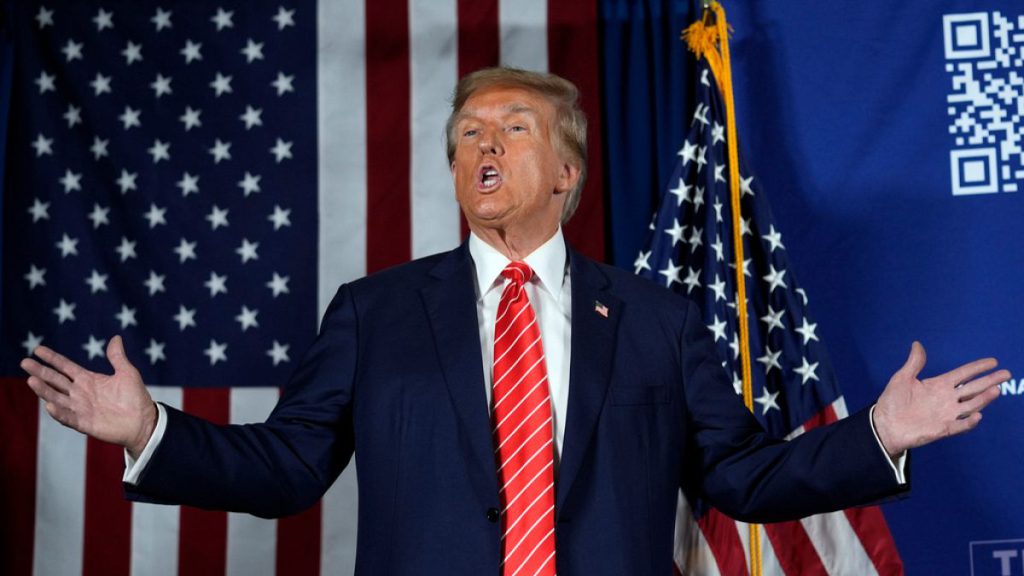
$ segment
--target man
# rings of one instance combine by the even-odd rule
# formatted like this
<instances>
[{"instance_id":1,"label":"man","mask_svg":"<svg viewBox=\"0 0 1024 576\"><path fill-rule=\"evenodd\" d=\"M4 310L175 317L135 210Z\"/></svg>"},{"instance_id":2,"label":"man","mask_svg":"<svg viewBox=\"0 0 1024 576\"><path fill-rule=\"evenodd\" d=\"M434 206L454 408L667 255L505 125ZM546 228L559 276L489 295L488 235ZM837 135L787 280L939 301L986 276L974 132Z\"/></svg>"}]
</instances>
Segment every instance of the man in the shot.
<instances>
[{"instance_id":1,"label":"man","mask_svg":"<svg viewBox=\"0 0 1024 576\"><path fill-rule=\"evenodd\" d=\"M873 408L785 443L768 439L734 394L694 304L653 284L583 257L564 244L560 227L574 209L585 175L585 120L576 105L576 88L560 77L508 69L489 69L460 80L448 125L448 152L456 194L473 234L460 248L385 271L341 287L325 315L320 333L266 424L220 427L153 403L115 336L107 348L114 375L91 373L43 346L22 363L30 385L56 420L99 439L125 446L129 459L125 485L130 498L280 516L298 511L317 501L355 453L359 469L359 528L356 572L371 574L602 574L669 574L677 489L690 486L731 516L756 522L788 519L872 501L905 491L901 459L907 449L974 427L1008 375L992 358L975 361L934 379L917 380L926 358L918 343Z\"/></svg>"}]
</instances>

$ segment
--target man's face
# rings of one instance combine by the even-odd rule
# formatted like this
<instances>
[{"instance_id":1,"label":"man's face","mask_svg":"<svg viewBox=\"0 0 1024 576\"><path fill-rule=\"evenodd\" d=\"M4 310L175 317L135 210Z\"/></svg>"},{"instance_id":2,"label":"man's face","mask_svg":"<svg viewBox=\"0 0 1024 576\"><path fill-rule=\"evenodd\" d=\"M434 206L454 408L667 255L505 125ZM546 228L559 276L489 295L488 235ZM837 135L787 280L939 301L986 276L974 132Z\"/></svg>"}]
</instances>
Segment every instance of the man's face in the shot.
<instances>
[{"instance_id":1,"label":"man's face","mask_svg":"<svg viewBox=\"0 0 1024 576\"><path fill-rule=\"evenodd\" d=\"M454 134L456 141L454 161L451 166L457 199L471 228L479 233L486 229L507 231L518 229L526 233L551 234L558 225L565 199L579 177L579 170L565 162L555 147L553 130L555 115L555 107L543 96L521 88L493 87L476 92L466 100L457 118Z\"/></svg>"}]
</instances>

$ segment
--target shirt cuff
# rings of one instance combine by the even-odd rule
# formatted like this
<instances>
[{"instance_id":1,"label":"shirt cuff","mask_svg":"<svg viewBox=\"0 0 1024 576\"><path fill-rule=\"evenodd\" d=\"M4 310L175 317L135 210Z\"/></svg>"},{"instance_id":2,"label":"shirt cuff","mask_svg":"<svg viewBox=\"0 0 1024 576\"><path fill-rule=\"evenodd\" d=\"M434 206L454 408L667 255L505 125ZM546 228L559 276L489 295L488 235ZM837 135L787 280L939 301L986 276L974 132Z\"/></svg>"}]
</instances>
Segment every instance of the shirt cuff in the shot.
<instances>
[{"instance_id":1,"label":"shirt cuff","mask_svg":"<svg viewBox=\"0 0 1024 576\"><path fill-rule=\"evenodd\" d=\"M875 404L870 408L870 422L872 431L875 439L879 447L883 452L899 484L902 485L906 484L905 469L905 465L907 454L905 450L895 458L889 457L887 452L879 437L875 427L874 418Z\"/></svg>"},{"instance_id":2,"label":"shirt cuff","mask_svg":"<svg viewBox=\"0 0 1024 576\"><path fill-rule=\"evenodd\" d=\"M125 458L125 470L123 476L122 481L133 486L137 484L140 477L148 464L149 460L161 441L165 431L167 423L167 415L164 407L161 403L155 402L158 413L157 422L154 431L139 457L137 460L132 458L126 448L124 452Z\"/></svg>"}]
</instances>

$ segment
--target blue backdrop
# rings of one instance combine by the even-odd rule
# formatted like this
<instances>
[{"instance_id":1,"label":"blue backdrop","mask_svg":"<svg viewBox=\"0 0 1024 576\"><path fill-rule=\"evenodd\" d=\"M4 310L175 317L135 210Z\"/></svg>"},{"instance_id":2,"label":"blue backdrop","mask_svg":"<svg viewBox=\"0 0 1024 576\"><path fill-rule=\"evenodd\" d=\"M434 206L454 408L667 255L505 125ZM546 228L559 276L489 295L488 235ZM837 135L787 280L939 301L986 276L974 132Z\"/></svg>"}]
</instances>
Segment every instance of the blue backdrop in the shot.
<instances>
[{"instance_id":1,"label":"blue backdrop","mask_svg":"<svg viewBox=\"0 0 1024 576\"><path fill-rule=\"evenodd\" d=\"M977 357L995 355L1015 375L974 433L913 451L911 498L883 507L909 574L1024 574L1024 498L1017 486L1024 473L1024 443L1019 432L1024 399L1024 350L1020 338L1024 320L1024 169L1020 138L1024 131L1024 4L1017 0L866 2L727 1L723 3L735 32L731 44L741 151L768 196L792 262L808 294L852 412L872 402L905 359L913 339L922 341L930 357L924 375L938 374ZM700 10L693 1L602 1L605 116L613 258L620 267L631 268L685 132L692 99L690 73L694 63L677 36Z\"/></svg>"}]
</instances>

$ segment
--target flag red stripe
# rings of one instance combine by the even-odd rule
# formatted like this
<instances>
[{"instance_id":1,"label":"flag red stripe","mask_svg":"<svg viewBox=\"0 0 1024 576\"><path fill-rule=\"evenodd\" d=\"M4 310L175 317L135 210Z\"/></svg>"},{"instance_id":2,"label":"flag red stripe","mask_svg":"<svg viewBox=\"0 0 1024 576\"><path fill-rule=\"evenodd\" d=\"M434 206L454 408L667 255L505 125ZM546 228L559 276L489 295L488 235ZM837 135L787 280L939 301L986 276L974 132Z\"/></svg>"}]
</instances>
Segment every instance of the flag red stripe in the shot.
<instances>
[{"instance_id":1,"label":"flag red stripe","mask_svg":"<svg viewBox=\"0 0 1024 576\"><path fill-rule=\"evenodd\" d=\"M847 509L843 511L879 575L904 575L904 568L897 549L881 510L875 506L871 507Z\"/></svg>"},{"instance_id":2,"label":"flag red stripe","mask_svg":"<svg viewBox=\"0 0 1024 576\"><path fill-rule=\"evenodd\" d=\"M86 445L84 520L82 576L128 575L130 570L131 540L131 504L122 497L121 476L124 466L124 455L121 447L88 438Z\"/></svg>"},{"instance_id":3,"label":"flag red stripe","mask_svg":"<svg viewBox=\"0 0 1024 576\"><path fill-rule=\"evenodd\" d=\"M721 574L733 576L749 576L749 571L746 562L746 552L738 532L736 522L715 509L710 509L703 517L698 520L698 525L703 533Z\"/></svg>"},{"instance_id":4,"label":"flag red stripe","mask_svg":"<svg viewBox=\"0 0 1024 576\"><path fill-rule=\"evenodd\" d=\"M828 573L802 524L798 521L764 524L764 529L774 549L776 558L785 574L792 576L815 576L820 575L827 576Z\"/></svg>"},{"instance_id":5,"label":"flag red stripe","mask_svg":"<svg viewBox=\"0 0 1024 576\"><path fill-rule=\"evenodd\" d=\"M23 378L0 378L0 440L0 501L3 517L0 521L0 573L12 576L29 576L32 572L35 518L37 449L39 404L36 397L27 386Z\"/></svg>"},{"instance_id":6,"label":"flag red stripe","mask_svg":"<svg viewBox=\"0 0 1024 576\"><path fill-rule=\"evenodd\" d=\"M298 576L314 576L320 573L321 540L321 505L319 501L311 508L297 515L282 518L278 521L277 538L276 573Z\"/></svg>"},{"instance_id":7,"label":"flag red stripe","mask_svg":"<svg viewBox=\"0 0 1024 576\"><path fill-rule=\"evenodd\" d=\"M227 512L202 510L182 505L180 515L179 574L185 575L196 574L222 575L226 569L227 529ZM191 414L218 424L228 424L230 416L229 389L187 388L183 392L183 410Z\"/></svg>"},{"instance_id":8,"label":"flag red stripe","mask_svg":"<svg viewBox=\"0 0 1024 576\"><path fill-rule=\"evenodd\" d=\"M594 23L599 21L596 2L577 2L573 0L548 0L548 40L549 70L574 82L580 90L582 107L588 119L588 179L576 214L566 227L565 232L567 238L578 251L598 261L605 260L603 171L601 125L598 30Z\"/></svg>"},{"instance_id":9,"label":"flag red stripe","mask_svg":"<svg viewBox=\"0 0 1024 576\"><path fill-rule=\"evenodd\" d=\"M411 257L411 211L410 188L411 138L409 38L408 4L404 2L366 2L365 7L366 42L367 138L367 236L366 240L367 274L408 261Z\"/></svg>"},{"instance_id":10,"label":"flag red stripe","mask_svg":"<svg viewBox=\"0 0 1024 576\"><path fill-rule=\"evenodd\" d=\"M838 420L838 417L832 405L828 404L823 409L806 421L803 425L805 432L817 427L830 424Z\"/></svg>"}]
</instances>

